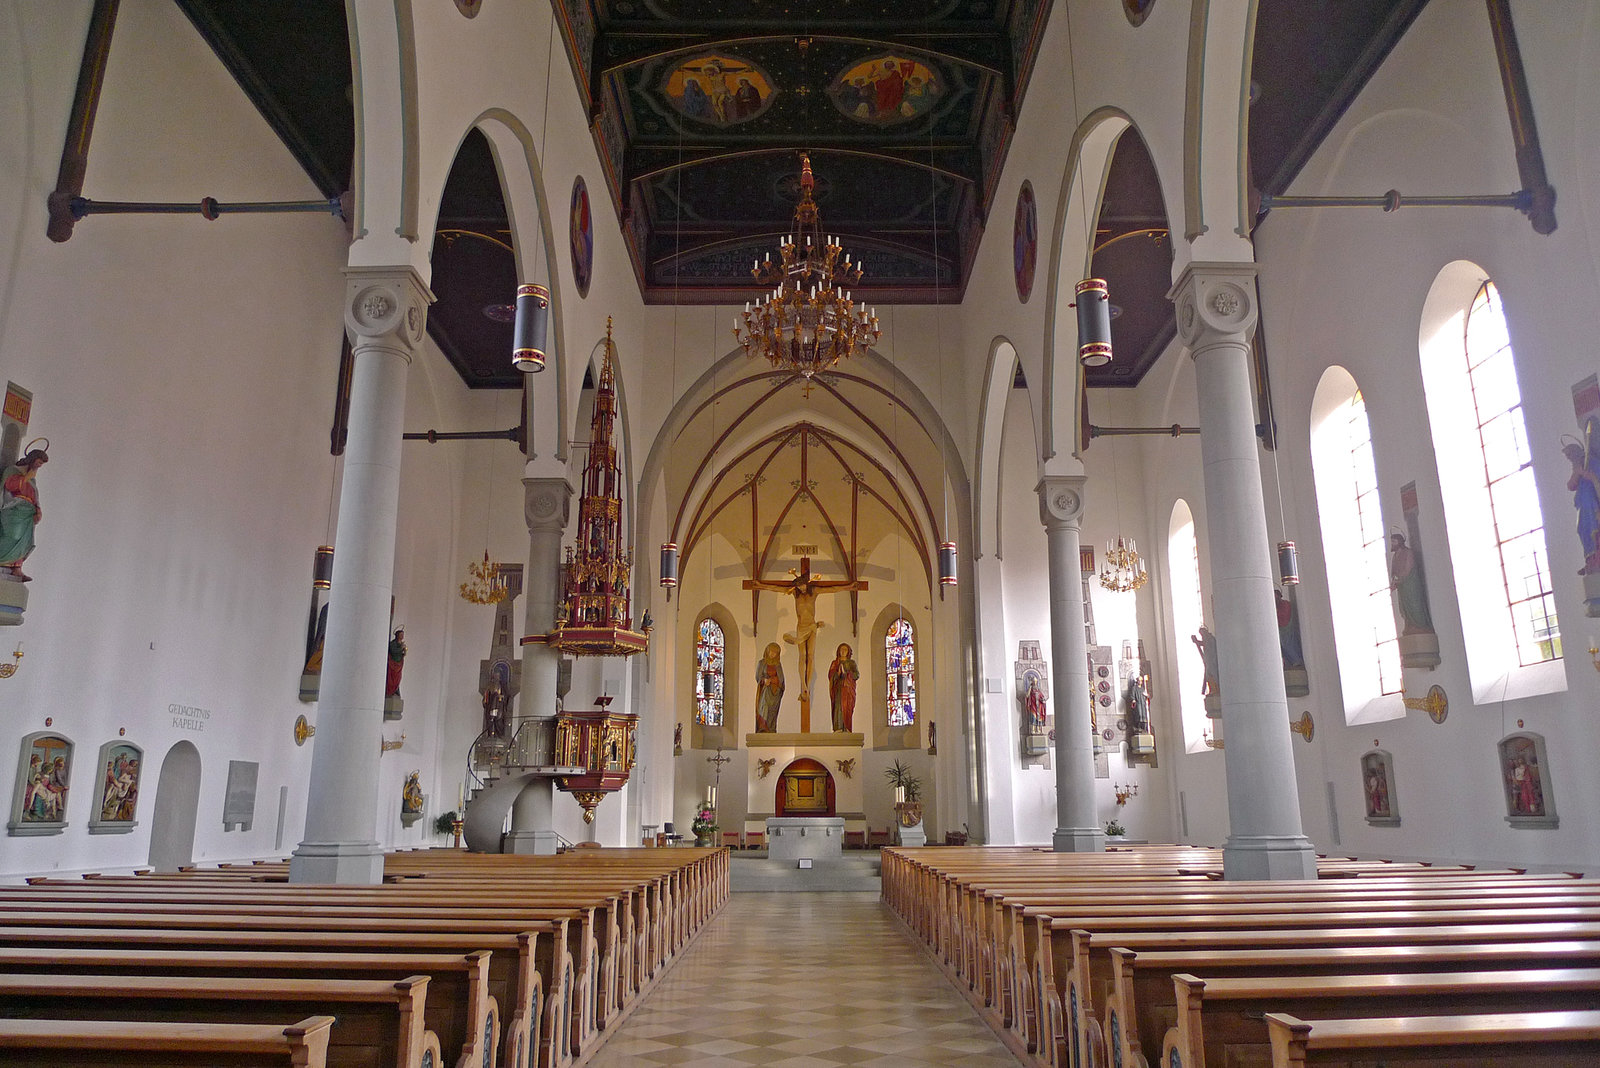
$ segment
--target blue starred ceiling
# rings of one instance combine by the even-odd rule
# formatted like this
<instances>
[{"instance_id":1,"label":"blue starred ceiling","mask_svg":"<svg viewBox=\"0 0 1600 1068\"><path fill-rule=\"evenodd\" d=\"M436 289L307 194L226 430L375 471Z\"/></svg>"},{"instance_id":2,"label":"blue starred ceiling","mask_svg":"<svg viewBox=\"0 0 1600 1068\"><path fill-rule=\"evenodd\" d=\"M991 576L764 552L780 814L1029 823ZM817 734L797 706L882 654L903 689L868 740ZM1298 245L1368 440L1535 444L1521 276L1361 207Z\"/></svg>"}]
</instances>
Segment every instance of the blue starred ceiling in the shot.
<instances>
[{"instance_id":1,"label":"blue starred ceiling","mask_svg":"<svg viewBox=\"0 0 1600 1068\"><path fill-rule=\"evenodd\" d=\"M921 6L877 0L743 0L733 3L698 0L561 0L563 36L590 113L609 193L622 216L629 252L648 300L744 300L750 288L750 265L790 229L801 150L812 154L824 230L839 233L868 268L862 287L879 300L932 300L936 291L960 292L988 211L1048 6L1041 0L947 0Z\"/></svg>"}]
</instances>

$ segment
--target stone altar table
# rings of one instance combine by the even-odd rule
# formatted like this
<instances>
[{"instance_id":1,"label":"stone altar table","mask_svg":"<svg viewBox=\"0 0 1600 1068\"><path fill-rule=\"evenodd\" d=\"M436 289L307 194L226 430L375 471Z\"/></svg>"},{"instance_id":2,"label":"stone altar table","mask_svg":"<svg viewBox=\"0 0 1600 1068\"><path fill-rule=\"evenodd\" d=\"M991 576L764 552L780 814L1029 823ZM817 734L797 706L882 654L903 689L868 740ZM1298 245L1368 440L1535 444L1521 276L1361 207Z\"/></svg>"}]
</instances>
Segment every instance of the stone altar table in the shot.
<instances>
[{"instance_id":1,"label":"stone altar table","mask_svg":"<svg viewBox=\"0 0 1600 1068\"><path fill-rule=\"evenodd\" d=\"M766 822L769 857L774 860L795 861L803 858L822 859L838 859L842 857L842 845L845 820L839 816L815 817L767 817Z\"/></svg>"}]
</instances>

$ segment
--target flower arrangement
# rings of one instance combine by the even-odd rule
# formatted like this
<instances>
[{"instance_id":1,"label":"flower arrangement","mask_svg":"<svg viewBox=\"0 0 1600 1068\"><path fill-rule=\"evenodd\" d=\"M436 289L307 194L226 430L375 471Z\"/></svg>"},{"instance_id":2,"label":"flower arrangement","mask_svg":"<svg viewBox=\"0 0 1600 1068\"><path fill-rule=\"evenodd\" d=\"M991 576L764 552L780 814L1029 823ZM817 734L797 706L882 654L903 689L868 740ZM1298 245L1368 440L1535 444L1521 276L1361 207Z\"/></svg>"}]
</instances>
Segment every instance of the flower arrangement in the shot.
<instances>
[{"instance_id":1,"label":"flower arrangement","mask_svg":"<svg viewBox=\"0 0 1600 1068\"><path fill-rule=\"evenodd\" d=\"M1126 830L1119 822L1113 819L1107 822L1105 828L1105 832L1108 837L1121 837L1126 835Z\"/></svg>"},{"instance_id":2,"label":"flower arrangement","mask_svg":"<svg viewBox=\"0 0 1600 1068\"><path fill-rule=\"evenodd\" d=\"M718 829L715 810L708 807L700 807L691 825L692 832L698 837L714 834Z\"/></svg>"},{"instance_id":3,"label":"flower arrangement","mask_svg":"<svg viewBox=\"0 0 1600 1068\"><path fill-rule=\"evenodd\" d=\"M441 814L436 817L433 824L434 832L441 834L449 834L453 833L455 821L458 817L456 812L452 810Z\"/></svg>"}]
</instances>

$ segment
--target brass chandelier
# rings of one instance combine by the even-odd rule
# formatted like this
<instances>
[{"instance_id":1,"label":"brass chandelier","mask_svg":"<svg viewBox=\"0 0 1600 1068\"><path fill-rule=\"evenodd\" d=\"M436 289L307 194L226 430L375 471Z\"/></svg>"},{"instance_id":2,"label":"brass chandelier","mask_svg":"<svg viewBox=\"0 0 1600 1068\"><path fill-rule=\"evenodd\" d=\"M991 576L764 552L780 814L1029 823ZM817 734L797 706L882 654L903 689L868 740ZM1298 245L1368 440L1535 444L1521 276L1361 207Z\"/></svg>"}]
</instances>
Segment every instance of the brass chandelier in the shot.
<instances>
[{"instance_id":1,"label":"brass chandelier","mask_svg":"<svg viewBox=\"0 0 1600 1068\"><path fill-rule=\"evenodd\" d=\"M813 194L815 184L808 155L802 153L801 192L794 214L794 233L786 235L779 248L780 261L774 265L769 256L754 263L752 276L771 291L752 304L746 303L742 318L735 317L734 335L748 356L762 355L776 367L794 371L808 378L875 344L882 335L874 310L854 301L848 288L860 282L863 272L860 262L852 263L836 236L824 236Z\"/></svg>"},{"instance_id":2,"label":"brass chandelier","mask_svg":"<svg viewBox=\"0 0 1600 1068\"><path fill-rule=\"evenodd\" d=\"M1103 587L1114 592L1131 592L1142 588L1148 580L1147 571L1132 539L1125 539L1119 534L1114 543L1108 541L1104 558L1098 576Z\"/></svg>"}]
</instances>

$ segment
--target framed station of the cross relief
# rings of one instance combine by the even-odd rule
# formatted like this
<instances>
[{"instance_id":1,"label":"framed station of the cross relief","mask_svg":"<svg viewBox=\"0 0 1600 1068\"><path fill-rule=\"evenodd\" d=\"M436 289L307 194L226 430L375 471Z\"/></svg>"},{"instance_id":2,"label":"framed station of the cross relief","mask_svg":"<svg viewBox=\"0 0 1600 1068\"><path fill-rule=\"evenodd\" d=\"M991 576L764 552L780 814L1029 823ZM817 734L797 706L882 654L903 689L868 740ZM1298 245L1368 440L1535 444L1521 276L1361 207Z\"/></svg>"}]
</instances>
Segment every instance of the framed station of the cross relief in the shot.
<instances>
[{"instance_id":1,"label":"framed station of the cross relief","mask_svg":"<svg viewBox=\"0 0 1600 1068\"><path fill-rule=\"evenodd\" d=\"M63 735L52 731L41 731L22 738L19 766L8 831L13 836L59 835L66 827L68 798L72 772L74 743Z\"/></svg>"},{"instance_id":2,"label":"framed station of the cross relief","mask_svg":"<svg viewBox=\"0 0 1600 1068\"><path fill-rule=\"evenodd\" d=\"M135 817L138 805L143 756L142 747L119 739L105 744L100 749L96 767L98 777L88 829L93 834L130 833L137 824Z\"/></svg>"}]
</instances>

